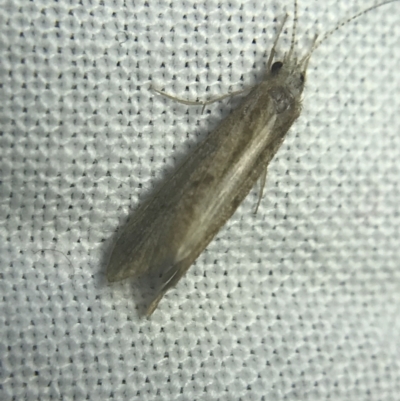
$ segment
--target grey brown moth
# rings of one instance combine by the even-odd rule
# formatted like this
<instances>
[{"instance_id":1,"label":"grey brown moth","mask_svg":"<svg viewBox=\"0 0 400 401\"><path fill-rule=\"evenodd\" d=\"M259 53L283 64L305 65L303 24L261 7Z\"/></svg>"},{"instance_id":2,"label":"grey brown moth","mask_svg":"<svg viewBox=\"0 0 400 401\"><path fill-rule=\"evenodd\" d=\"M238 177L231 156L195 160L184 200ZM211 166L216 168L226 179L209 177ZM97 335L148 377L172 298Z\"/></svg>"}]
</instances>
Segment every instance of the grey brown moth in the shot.
<instances>
[{"instance_id":1,"label":"grey brown moth","mask_svg":"<svg viewBox=\"0 0 400 401\"><path fill-rule=\"evenodd\" d=\"M291 48L281 61L275 61L275 49L287 17L283 21L271 50L267 63L267 71L262 82L252 88L243 101L194 151L153 197L139 208L124 228L112 252L107 272L108 280L112 282L146 274L157 275L161 281L156 296L148 308L147 314L151 315L166 292L176 284L234 212L259 179L263 189L268 165L281 145L288 131L301 112L301 98L305 83L307 66L312 53L323 41L341 26L373 9L398 0L387 1L369 8L348 19L326 34L320 42L315 39L310 51L303 58L297 59L294 53L297 12L297 1L295 0ZM263 195L260 190L259 201Z\"/></svg>"}]
</instances>

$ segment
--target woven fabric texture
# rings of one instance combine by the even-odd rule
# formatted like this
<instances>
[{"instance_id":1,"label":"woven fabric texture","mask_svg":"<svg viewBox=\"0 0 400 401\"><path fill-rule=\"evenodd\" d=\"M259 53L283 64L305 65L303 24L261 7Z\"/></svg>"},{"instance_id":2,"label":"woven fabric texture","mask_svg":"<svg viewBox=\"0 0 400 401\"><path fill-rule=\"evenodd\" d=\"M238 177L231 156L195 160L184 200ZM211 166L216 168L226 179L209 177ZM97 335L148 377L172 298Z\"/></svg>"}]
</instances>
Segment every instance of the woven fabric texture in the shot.
<instances>
[{"instance_id":1,"label":"woven fabric texture","mask_svg":"<svg viewBox=\"0 0 400 401\"><path fill-rule=\"evenodd\" d=\"M314 52L309 66L302 113L269 168L265 195L256 216L252 213L259 194L256 187L175 288L166 295L150 320L140 317L153 292L134 279L109 285L105 277L106 264L117 230L152 191L239 102L238 98L208 105L206 109L180 104L151 92L150 85L187 100L206 99L253 85L262 79L271 44L286 11L290 16L278 48L281 57L290 45L293 4L289 1L86 0L50 1L1 0L0 117L0 400L266 400L399 400L400 388L400 145L399 2L383 6L340 28ZM300 57L309 49L315 33L325 33L346 18L371 5L372 1L299 1L296 48Z\"/></svg>"}]
</instances>

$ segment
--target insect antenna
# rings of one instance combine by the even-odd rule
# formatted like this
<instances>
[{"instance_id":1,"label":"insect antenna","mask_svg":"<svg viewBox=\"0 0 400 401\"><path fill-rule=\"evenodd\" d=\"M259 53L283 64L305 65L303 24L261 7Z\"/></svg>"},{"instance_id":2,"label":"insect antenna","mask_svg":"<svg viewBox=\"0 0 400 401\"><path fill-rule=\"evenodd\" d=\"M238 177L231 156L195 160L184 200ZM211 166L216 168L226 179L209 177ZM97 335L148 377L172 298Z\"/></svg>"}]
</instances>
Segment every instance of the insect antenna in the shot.
<instances>
[{"instance_id":1,"label":"insect antenna","mask_svg":"<svg viewBox=\"0 0 400 401\"><path fill-rule=\"evenodd\" d=\"M340 22L331 30L325 33L319 41L315 39L314 43L309 52L302 60L301 63L304 63L305 67L306 67L311 56L316 49L331 36L337 31L349 23L370 12L371 11L381 7L388 4L396 2L400 0L389 0L382 2L367 8Z\"/></svg>"},{"instance_id":2,"label":"insect antenna","mask_svg":"<svg viewBox=\"0 0 400 401\"><path fill-rule=\"evenodd\" d=\"M296 42L296 33L298 18L298 5L297 0L294 0L294 14L292 28L292 32L290 49L288 54L288 58L289 60L291 59L293 55L294 49Z\"/></svg>"}]
</instances>

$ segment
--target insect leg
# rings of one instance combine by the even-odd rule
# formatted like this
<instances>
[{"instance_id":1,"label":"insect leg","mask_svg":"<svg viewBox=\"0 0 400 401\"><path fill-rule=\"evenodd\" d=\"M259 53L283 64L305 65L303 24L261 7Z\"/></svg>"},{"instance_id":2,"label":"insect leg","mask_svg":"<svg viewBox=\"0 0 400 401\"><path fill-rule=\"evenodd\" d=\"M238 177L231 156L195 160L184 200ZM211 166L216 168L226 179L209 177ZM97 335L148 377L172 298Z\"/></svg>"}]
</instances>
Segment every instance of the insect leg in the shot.
<instances>
[{"instance_id":1,"label":"insect leg","mask_svg":"<svg viewBox=\"0 0 400 401\"><path fill-rule=\"evenodd\" d=\"M258 210L260 204L263 197L263 194L266 182L267 172L267 167L266 167L262 174L259 183L260 181L260 187L258 197L258 199L254 212L252 213L256 214Z\"/></svg>"},{"instance_id":2,"label":"insect leg","mask_svg":"<svg viewBox=\"0 0 400 401\"><path fill-rule=\"evenodd\" d=\"M150 89L161 95L177 102L183 104L191 106L202 106L202 113L203 113L206 106L211 104L222 100L226 98L229 98L240 95L249 91L253 88L251 87L232 92L222 95L216 97L205 101L191 101L187 100L168 94L157 89L153 87L150 88Z\"/></svg>"},{"instance_id":3,"label":"insect leg","mask_svg":"<svg viewBox=\"0 0 400 401\"><path fill-rule=\"evenodd\" d=\"M158 293L149 306L146 312L146 314L148 317L152 315L158 304L168 290L174 287L185 273L186 273L192 263L194 259L189 257L180 261L176 262L169 267L166 272L164 272L162 276L163 281L158 291Z\"/></svg>"}]
</instances>

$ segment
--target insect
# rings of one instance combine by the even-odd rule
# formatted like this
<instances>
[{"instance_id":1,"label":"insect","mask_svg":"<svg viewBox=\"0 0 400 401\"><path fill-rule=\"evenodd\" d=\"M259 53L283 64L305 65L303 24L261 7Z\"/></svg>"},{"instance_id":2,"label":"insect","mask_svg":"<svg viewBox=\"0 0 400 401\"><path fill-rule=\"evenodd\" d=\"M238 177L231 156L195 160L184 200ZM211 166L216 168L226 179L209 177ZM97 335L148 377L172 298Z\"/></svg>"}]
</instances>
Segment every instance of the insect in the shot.
<instances>
[{"instance_id":1,"label":"insect","mask_svg":"<svg viewBox=\"0 0 400 401\"><path fill-rule=\"evenodd\" d=\"M288 131L301 112L301 97L305 84L307 65L314 50L328 37L345 24L374 9L399 0L386 1L364 10L344 21L318 41L316 36L308 53L299 60L295 54L297 11L297 1L294 0L294 14L290 49L281 60L275 60L276 47L286 21L287 15L279 28L267 62L267 71L262 82L251 88L241 104L198 146L154 196L139 208L124 228L113 249L107 271L108 280L112 282L146 274L159 276L160 282L156 296L148 307L147 314L151 315L166 292L175 285L235 211L257 181L261 182L258 205L262 197L262 192L265 184L268 165L280 147ZM231 95L224 95L218 100Z\"/></svg>"}]
</instances>

